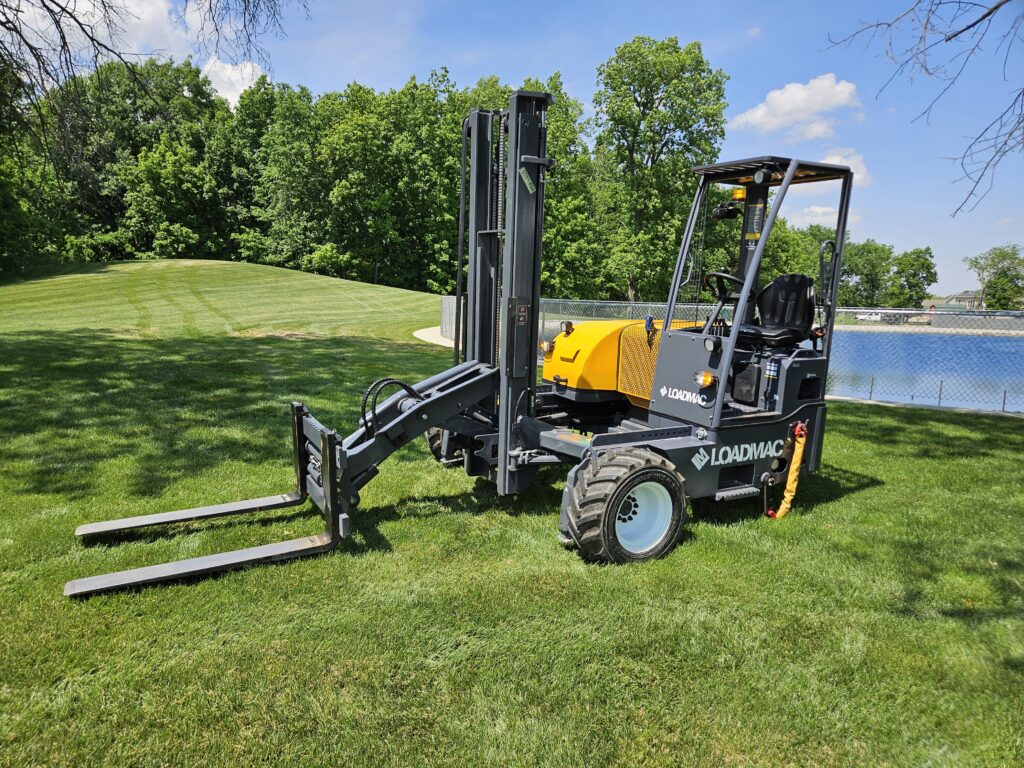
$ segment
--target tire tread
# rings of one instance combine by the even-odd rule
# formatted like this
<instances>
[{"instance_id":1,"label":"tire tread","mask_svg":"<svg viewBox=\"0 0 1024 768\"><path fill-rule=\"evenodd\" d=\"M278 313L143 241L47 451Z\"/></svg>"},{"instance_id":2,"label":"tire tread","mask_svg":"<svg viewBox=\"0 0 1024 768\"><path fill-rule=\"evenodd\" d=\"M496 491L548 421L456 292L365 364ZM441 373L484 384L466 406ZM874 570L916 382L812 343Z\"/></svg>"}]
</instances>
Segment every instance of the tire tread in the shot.
<instances>
[{"instance_id":1,"label":"tire tread","mask_svg":"<svg viewBox=\"0 0 1024 768\"><path fill-rule=\"evenodd\" d=\"M602 531L602 520L607 511L609 502L622 481L634 473L647 469L660 469L675 475L681 486L685 488L684 481L672 463L658 453L646 448L630 447L622 449L599 451L587 463L571 476L566 508L569 534L581 556L590 562L608 563L621 562L611 550ZM683 500L685 518L685 494Z\"/></svg>"}]
</instances>

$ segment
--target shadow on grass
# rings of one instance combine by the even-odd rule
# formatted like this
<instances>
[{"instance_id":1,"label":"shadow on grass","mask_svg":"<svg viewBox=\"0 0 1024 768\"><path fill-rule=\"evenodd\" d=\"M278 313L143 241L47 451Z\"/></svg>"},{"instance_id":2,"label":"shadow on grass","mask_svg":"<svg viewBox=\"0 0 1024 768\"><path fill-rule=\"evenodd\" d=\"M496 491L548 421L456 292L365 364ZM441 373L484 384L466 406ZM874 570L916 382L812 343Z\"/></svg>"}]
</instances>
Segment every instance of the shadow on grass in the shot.
<instances>
[{"instance_id":1,"label":"shadow on grass","mask_svg":"<svg viewBox=\"0 0 1024 768\"><path fill-rule=\"evenodd\" d=\"M101 482L103 463L131 456L117 471L126 473L128 493L136 497L159 495L170 483L229 462L290 464L291 426L287 403L302 399L320 420L344 433L358 421L358 403L367 384L386 373L414 383L448 366L447 352L420 346L353 337L241 336L210 335L147 337L104 331L79 330L66 333L20 333L0 337L0 459L11 492L25 495L58 494L72 503L111 493ZM354 538L342 542L342 551L355 552L391 549L379 526L404 515L467 514L498 508L512 514L548 513L557 508L564 471L544 467L534 487L518 497L499 497L492 484L479 479L470 493L410 498L407 503L360 509L353 517ZM266 526L318 517L319 511L311 505L295 510L226 517L89 537L85 543L103 546L132 541L153 542L197 530L215 530L241 524ZM420 462L427 454L423 445L393 454L391 462ZM212 504L218 489L211 489Z\"/></svg>"},{"instance_id":2,"label":"shadow on grass","mask_svg":"<svg viewBox=\"0 0 1024 768\"><path fill-rule=\"evenodd\" d=\"M345 432L357 422L357 404L366 385L383 374L416 381L446 367L447 354L419 346L352 337L283 338L204 335L146 338L107 331L78 330L64 333L18 333L0 337L0 435L0 459L7 463L11 489L23 493L59 493L74 501L95 492L99 463L130 454L130 492L140 496L157 494L178 478L226 461L286 463L290 455L290 424L286 405L292 399L305 401L320 420ZM830 408L829 432L856 440L877 440L881 449L928 458L985 457L997 452L1024 451L1024 429L1006 429L1006 418L908 409ZM801 480L801 497L807 502L828 501L881 482L854 471L826 465L820 474ZM761 512L758 499L710 513L713 520L723 521ZM394 461L419 460L422 450L396 453Z\"/></svg>"},{"instance_id":3,"label":"shadow on grass","mask_svg":"<svg viewBox=\"0 0 1024 768\"><path fill-rule=\"evenodd\" d=\"M914 586L904 591L897 612L911 618L926 619L935 614L976 627L989 622L1024 619L1021 584L1024 579L1024 547L1005 545L972 549L962 553L960 558L952 560L945 551L939 552L921 544L903 542L897 548L906 568L917 580ZM986 585L986 605L974 605L970 599L960 598L960 603L955 605L943 604L929 593L944 576L949 574L962 575L979 580Z\"/></svg>"},{"instance_id":4,"label":"shadow on grass","mask_svg":"<svg viewBox=\"0 0 1024 768\"><path fill-rule=\"evenodd\" d=\"M982 459L994 456L1005 456L1007 452L1024 452L1024 420L1011 416L955 412L942 412L934 409L843 404L831 404L829 410L828 432L838 432L851 439L875 441L881 449L909 458L946 460L959 458Z\"/></svg>"},{"instance_id":5,"label":"shadow on grass","mask_svg":"<svg viewBox=\"0 0 1024 768\"><path fill-rule=\"evenodd\" d=\"M358 421L357 408L364 387L384 373L415 382L446 367L445 354L413 344L386 343L357 337L291 338L212 335L146 338L105 331L80 330L66 333L19 333L0 337L0 459L7 467L9 490L23 494L57 493L73 501L96 493L100 464L126 456L136 457L125 465L132 495L156 495L177 479L225 462L289 462L291 454L288 401L303 399L320 420L345 432ZM417 460L423 452L404 451L394 456L397 461Z\"/></svg>"},{"instance_id":6,"label":"shadow on grass","mask_svg":"<svg viewBox=\"0 0 1024 768\"><path fill-rule=\"evenodd\" d=\"M797 503L802 513L806 514L819 504L827 503L884 484L881 479L851 470L824 464L816 474L801 476L797 493ZM700 520L720 525L731 525L763 516L763 501L759 496L735 502L715 502L710 499L703 499L693 502L694 510ZM778 507L784 488L778 485L771 493L769 506Z\"/></svg>"},{"instance_id":7,"label":"shadow on grass","mask_svg":"<svg viewBox=\"0 0 1024 768\"><path fill-rule=\"evenodd\" d=\"M125 263L122 261L116 262L104 262L73 264L60 263L54 264L46 264L26 269L23 273L0 275L0 286L4 286L32 282L38 282L70 275L85 274L96 274L110 269L111 265Z\"/></svg>"},{"instance_id":8,"label":"shadow on grass","mask_svg":"<svg viewBox=\"0 0 1024 768\"><path fill-rule=\"evenodd\" d=\"M433 517L439 515L472 515L484 510L500 509L511 516L527 514L549 514L557 508L560 492L553 486L556 479L550 468L545 468L536 485L517 497L499 497L493 484L478 479L471 491L459 494L418 496L397 503L367 507L357 507L352 515L352 535L340 541L336 551L350 555L359 555L371 552L387 552L393 550L390 542L380 529L383 523L403 519ZM286 512L265 512L256 517L243 515L128 531L118 534L100 534L83 540L86 545L116 545L128 542L153 542L182 535L195 530L215 530L240 524L265 527L293 521L319 518L321 513L311 503L297 510ZM177 581L185 583L217 577L209 573Z\"/></svg>"}]
</instances>

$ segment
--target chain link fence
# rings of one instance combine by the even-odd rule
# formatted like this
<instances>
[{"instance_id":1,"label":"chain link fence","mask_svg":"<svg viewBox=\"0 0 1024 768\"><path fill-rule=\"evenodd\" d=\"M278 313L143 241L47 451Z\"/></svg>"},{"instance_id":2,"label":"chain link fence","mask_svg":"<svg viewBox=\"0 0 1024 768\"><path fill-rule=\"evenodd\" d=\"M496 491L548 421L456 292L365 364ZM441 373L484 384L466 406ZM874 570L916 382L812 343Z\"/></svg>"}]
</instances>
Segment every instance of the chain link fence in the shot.
<instances>
[{"instance_id":1,"label":"chain link fence","mask_svg":"<svg viewBox=\"0 0 1024 768\"><path fill-rule=\"evenodd\" d=\"M828 384L828 394L869 400L1008 412L1024 412L1024 312L1005 312L845 308L837 311ZM558 332L561 321L585 322L589 320L665 318L666 304L543 299L540 308L540 339L552 339ZM442 297L441 332L448 339L454 338L455 297ZM710 307L677 304L675 319L704 318Z\"/></svg>"}]
</instances>

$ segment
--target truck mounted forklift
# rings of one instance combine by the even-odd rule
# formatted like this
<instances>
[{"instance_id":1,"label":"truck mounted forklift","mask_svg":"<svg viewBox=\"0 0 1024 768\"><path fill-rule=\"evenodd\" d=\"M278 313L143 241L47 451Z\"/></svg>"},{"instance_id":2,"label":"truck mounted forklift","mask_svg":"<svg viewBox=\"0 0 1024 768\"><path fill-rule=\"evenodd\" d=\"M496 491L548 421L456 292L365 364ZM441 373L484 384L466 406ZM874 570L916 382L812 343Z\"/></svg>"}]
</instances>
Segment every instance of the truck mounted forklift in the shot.
<instances>
[{"instance_id":1,"label":"truck mounted forklift","mask_svg":"<svg viewBox=\"0 0 1024 768\"><path fill-rule=\"evenodd\" d=\"M299 401L290 404L295 488L281 495L83 525L75 533L84 539L152 526L293 507L313 501L325 523L319 535L75 580L65 585L65 595L78 597L328 552L349 534L361 491L388 456L423 435L437 460L493 482L499 495L519 494L534 482L541 466L568 464L559 525L560 540L590 562L621 563L658 558L673 549L688 518L688 504L697 499L732 500L762 495L767 510L772 487L787 483L786 507L801 473L814 473L820 465L826 413L825 388L853 174L848 167L770 156L696 167L696 189L674 271L665 316L637 321L563 322L555 339L541 341L538 330L545 182L554 165L546 151L547 93L516 91L506 111L473 110L463 123L454 366L414 385L386 376L365 390L358 427L345 438L319 421ZM761 285L761 264L774 222L792 184L838 183L839 201L834 240L821 244L817 277L787 273ZM713 206L712 220L742 219L735 269L705 272L700 253L692 247L697 225L715 184L734 188L732 199ZM712 303L700 303L700 288L715 297ZM693 289L696 300L692 306L679 298Z\"/></svg>"}]
</instances>

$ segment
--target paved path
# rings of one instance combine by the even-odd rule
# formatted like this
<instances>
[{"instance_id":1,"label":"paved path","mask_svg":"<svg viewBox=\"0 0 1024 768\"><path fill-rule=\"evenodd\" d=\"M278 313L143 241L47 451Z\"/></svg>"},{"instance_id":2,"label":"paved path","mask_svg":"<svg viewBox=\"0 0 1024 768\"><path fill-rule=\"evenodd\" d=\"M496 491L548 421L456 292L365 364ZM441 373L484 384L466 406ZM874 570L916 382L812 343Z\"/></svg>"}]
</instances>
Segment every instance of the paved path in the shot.
<instances>
[{"instance_id":1,"label":"paved path","mask_svg":"<svg viewBox=\"0 0 1024 768\"><path fill-rule=\"evenodd\" d=\"M425 328L414 331L413 335L420 340L449 348L453 346L452 341L443 337L440 331L440 326Z\"/></svg>"}]
</instances>

